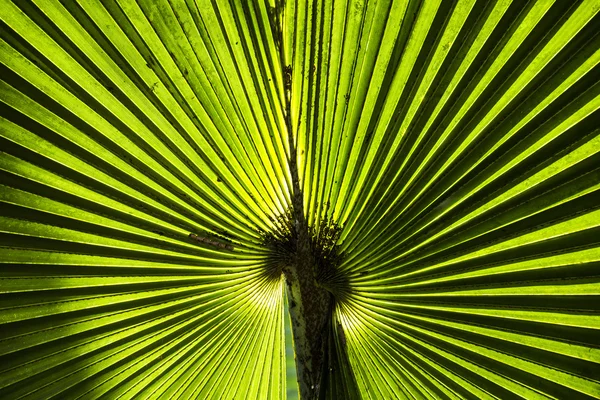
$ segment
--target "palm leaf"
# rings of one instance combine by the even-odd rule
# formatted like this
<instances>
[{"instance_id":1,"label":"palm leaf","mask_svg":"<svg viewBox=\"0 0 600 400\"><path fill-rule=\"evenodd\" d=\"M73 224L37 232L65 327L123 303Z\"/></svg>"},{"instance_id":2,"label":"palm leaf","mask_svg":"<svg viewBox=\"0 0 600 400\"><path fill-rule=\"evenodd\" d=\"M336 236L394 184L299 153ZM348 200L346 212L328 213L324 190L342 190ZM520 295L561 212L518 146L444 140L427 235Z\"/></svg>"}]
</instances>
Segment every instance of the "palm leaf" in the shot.
<instances>
[{"instance_id":1,"label":"palm leaf","mask_svg":"<svg viewBox=\"0 0 600 400\"><path fill-rule=\"evenodd\" d=\"M299 373L300 394L308 398L577 398L600 397L600 225L600 163L599 2L505 1L220 1L164 0L1 1L0 124L0 398L282 398L286 396L285 295L294 318L295 298L263 235L274 230L296 198L313 234L328 236L332 220L342 226L335 248L341 259L321 282L336 298L322 338L325 350L321 387L310 387ZM293 326L299 371L303 369L298 328Z\"/></svg>"}]
</instances>

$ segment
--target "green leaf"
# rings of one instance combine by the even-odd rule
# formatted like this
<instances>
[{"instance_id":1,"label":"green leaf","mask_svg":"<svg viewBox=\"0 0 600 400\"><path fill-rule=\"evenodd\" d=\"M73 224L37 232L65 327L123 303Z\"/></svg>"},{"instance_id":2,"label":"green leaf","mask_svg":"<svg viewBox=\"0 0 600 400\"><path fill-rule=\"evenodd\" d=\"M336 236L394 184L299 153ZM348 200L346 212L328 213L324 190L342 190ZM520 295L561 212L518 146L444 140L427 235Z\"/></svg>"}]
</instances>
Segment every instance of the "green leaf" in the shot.
<instances>
[{"instance_id":1,"label":"green leaf","mask_svg":"<svg viewBox=\"0 0 600 400\"><path fill-rule=\"evenodd\" d=\"M600 398L600 33L600 1L362 0L285 1L129 0L2 0L0 12L0 398L138 398L277 399L301 393L305 398L335 399L450 398ZM301 261L300 216L306 217L312 267L328 266L303 277L333 300L319 338L306 338L297 319L302 307L288 270ZM301 345L322 343L323 371L312 372L320 381L311 385L298 373L299 387L288 380L308 365ZM263 239L276 236L282 222L291 234L284 250ZM288 352L293 332L296 357Z\"/></svg>"}]
</instances>

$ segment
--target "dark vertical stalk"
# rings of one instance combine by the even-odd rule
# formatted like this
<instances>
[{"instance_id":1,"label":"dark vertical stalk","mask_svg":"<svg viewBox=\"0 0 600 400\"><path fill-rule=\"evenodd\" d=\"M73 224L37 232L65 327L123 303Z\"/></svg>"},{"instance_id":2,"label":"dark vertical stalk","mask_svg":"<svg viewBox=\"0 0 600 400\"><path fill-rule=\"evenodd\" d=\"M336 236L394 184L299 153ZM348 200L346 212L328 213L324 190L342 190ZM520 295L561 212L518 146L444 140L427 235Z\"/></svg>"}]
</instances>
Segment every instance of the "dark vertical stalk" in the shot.
<instances>
[{"instance_id":1,"label":"dark vertical stalk","mask_svg":"<svg viewBox=\"0 0 600 400\"><path fill-rule=\"evenodd\" d=\"M311 237L306 217L304 213L303 194L300 186L295 143L293 137L290 109L290 98L289 94L291 83L286 78L286 91L288 95L286 103L286 121L290 151L289 166L292 178L292 221L297 233L297 238L293 261L283 269L288 290L292 328L294 340L295 359L301 400L318 399L326 362L327 333L332 311L333 297L329 292L317 285L316 278L315 263L311 247ZM285 73L291 75L290 66Z\"/></svg>"}]
</instances>

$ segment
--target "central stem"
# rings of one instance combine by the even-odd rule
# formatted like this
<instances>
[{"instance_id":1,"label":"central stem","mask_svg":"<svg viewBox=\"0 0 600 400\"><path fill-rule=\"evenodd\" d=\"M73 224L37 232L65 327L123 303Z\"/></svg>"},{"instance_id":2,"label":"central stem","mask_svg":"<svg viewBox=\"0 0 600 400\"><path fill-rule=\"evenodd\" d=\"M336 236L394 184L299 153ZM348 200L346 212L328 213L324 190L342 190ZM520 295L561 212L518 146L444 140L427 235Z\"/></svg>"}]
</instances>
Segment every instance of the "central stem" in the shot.
<instances>
[{"instance_id":1,"label":"central stem","mask_svg":"<svg viewBox=\"0 0 600 400\"><path fill-rule=\"evenodd\" d=\"M289 163L292 180L292 217L297 233L296 249L293 261L287 266L283 270L288 290L288 300L294 340L295 358L300 395L301 400L318 399L326 361L327 333L332 311L333 295L318 285L315 279L315 262L311 248L312 244L308 224L304 214L303 195L300 186L297 161L297 150L294 143L290 113L289 101L288 99L286 121L290 146L290 159Z\"/></svg>"}]
</instances>

